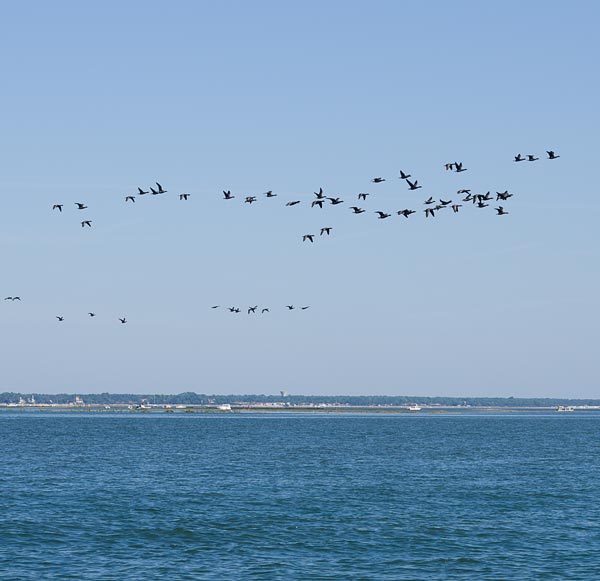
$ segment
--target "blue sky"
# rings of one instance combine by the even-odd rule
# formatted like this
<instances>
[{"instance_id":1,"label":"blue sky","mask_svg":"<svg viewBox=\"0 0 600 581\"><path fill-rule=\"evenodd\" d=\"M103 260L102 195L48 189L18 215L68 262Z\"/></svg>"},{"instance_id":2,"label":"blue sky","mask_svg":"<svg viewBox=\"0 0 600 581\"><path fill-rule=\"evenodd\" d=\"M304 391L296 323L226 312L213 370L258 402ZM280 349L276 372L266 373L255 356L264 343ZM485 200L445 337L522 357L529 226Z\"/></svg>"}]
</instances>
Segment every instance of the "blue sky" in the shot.
<instances>
[{"instance_id":1,"label":"blue sky","mask_svg":"<svg viewBox=\"0 0 600 581\"><path fill-rule=\"evenodd\" d=\"M258 392L445 395L598 396L595 363L598 339L600 279L596 161L599 124L596 23L600 14L596 3L370 2L107 2L92 4L69 2L4 4L3 9L0 157L2 271L0 295L21 295L22 302L0 302L1 390L92 392L98 391L243 393ZM456 190L464 187L479 192L509 190L508 217L470 207L425 221L422 201L429 196L457 199ZM125 204L124 196L160 181L170 193ZM269 316L230 315L212 306L269 306ZM319 186L345 204L313 210L308 205ZM514 164L514 154L543 153L555 149L561 159ZM413 217L377 220L374 212L407 208L419 210ZM332 237L302 244L301 235L332 225ZM424 185L415 194L397 176L402 168ZM350 214L358 192L370 192L363 215ZM443 171L444 162L462 160L469 171L459 174ZM307 311L286 312L285 304L311 305ZM221 190L230 188L237 199L223 202ZM244 195L259 195L257 204L242 204ZM62 215L50 209L59 201L66 205ZM292 198L303 202L291 209L283 204ZM79 213L73 202L85 202L89 209ZM193 194L186 203L177 199L183 191ZM94 227L81 229L83 214ZM267 189L279 196L264 200ZM372 185L375 175L388 180Z\"/></svg>"}]
</instances>

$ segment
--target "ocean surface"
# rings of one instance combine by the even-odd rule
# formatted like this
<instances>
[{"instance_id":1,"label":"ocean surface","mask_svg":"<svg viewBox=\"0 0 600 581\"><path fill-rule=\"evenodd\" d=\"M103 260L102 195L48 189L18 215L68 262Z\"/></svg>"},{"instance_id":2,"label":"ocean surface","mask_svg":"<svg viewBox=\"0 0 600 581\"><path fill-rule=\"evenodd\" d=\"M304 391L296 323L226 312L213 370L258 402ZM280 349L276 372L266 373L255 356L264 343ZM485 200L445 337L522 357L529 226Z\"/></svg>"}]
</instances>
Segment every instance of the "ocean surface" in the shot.
<instances>
[{"instance_id":1,"label":"ocean surface","mask_svg":"<svg viewBox=\"0 0 600 581\"><path fill-rule=\"evenodd\" d=\"M0 413L2 460L0 471L0 579L23 580L304 580L591 580L600 579L600 413L543 413L431 415L276 414L168 414Z\"/></svg>"}]
</instances>

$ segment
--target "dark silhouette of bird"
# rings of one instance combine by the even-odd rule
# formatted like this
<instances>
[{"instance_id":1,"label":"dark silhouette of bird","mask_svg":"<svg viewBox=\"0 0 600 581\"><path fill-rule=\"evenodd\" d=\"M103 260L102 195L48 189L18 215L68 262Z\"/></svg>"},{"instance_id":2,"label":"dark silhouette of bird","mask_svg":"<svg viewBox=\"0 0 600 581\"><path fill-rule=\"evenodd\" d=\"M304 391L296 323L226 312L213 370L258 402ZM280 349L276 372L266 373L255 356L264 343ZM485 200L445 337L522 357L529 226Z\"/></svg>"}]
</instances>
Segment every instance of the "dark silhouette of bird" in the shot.
<instances>
[{"instance_id":1,"label":"dark silhouette of bird","mask_svg":"<svg viewBox=\"0 0 600 581\"><path fill-rule=\"evenodd\" d=\"M58 209L60 213L61 211L62 213L63 204L54 204L52 208L53 210Z\"/></svg>"},{"instance_id":2,"label":"dark silhouette of bird","mask_svg":"<svg viewBox=\"0 0 600 581\"><path fill-rule=\"evenodd\" d=\"M464 202L472 201L475 198L469 193L466 197L461 200Z\"/></svg>"},{"instance_id":3,"label":"dark silhouette of bird","mask_svg":"<svg viewBox=\"0 0 600 581\"><path fill-rule=\"evenodd\" d=\"M380 177L376 177L371 180L371 182L376 183L380 183L386 181L385 178Z\"/></svg>"},{"instance_id":4,"label":"dark silhouette of bird","mask_svg":"<svg viewBox=\"0 0 600 581\"><path fill-rule=\"evenodd\" d=\"M85 220L81 222L81 226L83 227L87 226L91 228L91 225L92 221L90 220Z\"/></svg>"},{"instance_id":5,"label":"dark silhouette of bird","mask_svg":"<svg viewBox=\"0 0 600 581\"><path fill-rule=\"evenodd\" d=\"M329 199L332 205L337 205L343 203L343 200L339 198L332 198L330 197L326 199Z\"/></svg>"},{"instance_id":6,"label":"dark silhouette of bird","mask_svg":"<svg viewBox=\"0 0 600 581\"><path fill-rule=\"evenodd\" d=\"M427 218L431 216L431 217L435 217L434 209L428 208L427 207L424 211L425 213L425 217Z\"/></svg>"},{"instance_id":7,"label":"dark silhouette of bird","mask_svg":"<svg viewBox=\"0 0 600 581\"><path fill-rule=\"evenodd\" d=\"M135 197L131 195L125 197L125 202L130 201L134 203L135 203Z\"/></svg>"},{"instance_id":8,"label":"dark silhouette of bird","mask_svg":"<svg viewBox=\"0 0 600 581\"><path fill-rule=\"evenodd\" d=\"M14 301L16 300L21 301L21 298L18 296L14 296L16 297L7 297L3 300L9 300Z\"/></svg>"},{"instance_id":9,"label":"dark silhouette of bird","mask_svg":"<svg viewBox=\"0 0 600 581\"><path fill-rule=\"evenodd\" d=\"M319 192L313 192L317 199L323 199L326 197L323 192L323 189L321 188L320 187Z\"/></svg>"},{"instance_id":10,"label":"dark silhouette of bird","mask_svg":"<svg viewBox=\"0 0 600 581\"><path fill-rule=\"evenodd\" d=\"M408 183L410 191L411 190L415 190L423 187L419 185L418 184L418 180L415 180L414 183L407 179L406 182Z\"/></svg>"},{"instance_id":11,"label":"dark silhouette of bird","mask_svg":"<svg viewBox=\"0 0 600 581\"><path fill-rule=\"evenodd\" d=\"M438 205L434 206L433 210L438 211L444 209L446 206L440 204L436 204Z\"/></svg>"},{"instance_id":12,"label":"dark silhouette of bird","mask_svg":"<svg viewBox=\"0 0 600 581\"><path fill-rule=\"evenodd\" d=\"M453 204L451 207L454 213L458 213L460 207L462 207L462 205L460 204Z\"/></svg>"},{"instance_id":13,"label":"dark silhouette of bird","mask_svg":"<svg viewBox=\"0 0 600 581\"><path fill-rule=\"evenodd\" d=\"M277 194L275 194L271 191L268 191L263 194L268 198L277 197Z\"/></svg>"},{"instance_id":14,"label":"dark silhouette of bird","mask_svg":"<svg viewBox=\"0 0 600 581\"><path fill-rule=\"evenodd\" d=\"M318 206L322 209L323 207L324 199L316 199L318 200L313 200L311 204L311 207Z\"/></svg>"},{"instance_id":15,"label":"dark silhouette of bird","mask_svg":"<svg viewBox=\"0 0 600 581\"><path fill-rule=\"evenodd\" d=\"M247 203L251 204L254 202L256 202L257 198L254 196L246 196L244 202Z\"/></svg>"},{"instance_id":16,"label":"dark silhouette of bird","mask_svg":"<svg viewBox=\"0 0 600 581\"><path fill-rule=\"evenodd\" d=\"M224 189L223 192L225 201L226 200L230 200L235 198L235 196L231 194L231 191L229 190L225 191Z\"/></svg>"},{"instance_id":17,"label":"dark silhouette of bird","mask_svg":"<svg viewBox=\"0 0 600 581\"><path fill-rule=\"evenodd\" d=\"M359 207L354 206L349 208L355 213L353 214L360 214L365 212L365 210Z\"/></svg>"},{"instance_id":18,"label":"dark silhouette of bird","mask_svg":"<svg viewBox=\"0 0 600 581\"><path fill-rule=\"evenodd\" d=\"M123 324L127 323L127 321L125 317L121 318L119 318L119 321Z\"/></svg>"},{"instance_id":19,"label":"dark silhouette of bird","mask_svg":"<svg viewBox=\"0 0 600 581\"><path fill-rule=\"evenodd\" d=\"M232 313L236 312L236 307L229 307L228 310Z\"/></svg>"},{"instance_id":20,"label":"dark silhouette of bird","mask_svg":"<svg viewBox=\"0 0 600 581\"><path fill-rule=\"evenodd\" d=\"M89 208L83 203L74 203L77 205L77 209L82 210Z\"/></svg>"},{"instance_id":21,"label":"dark silhouette of bird","mask_svg":"<svg viewBox=\"0 0 600 581\"><path fill-rule=\"evenodd\" d=\"M517 162L523 161L526 159L520 154L519 154L514 157L514 161Z\"/></svg>"},{"instance_id":22,"label":"dark silhouette of bird","mask_svg":"<svg viewBox=\"0 0 600 581\"><path fill-rule=\"evenodd\" d=\"M444 201L443 199L439 199L440 203L442 206L446 206L450 204L451 204L452 200Z\"/></svg>"},{"instance_id":23,"label":"dark silhouette of bird","mask_svg":"<svg viewBox=\"0 0 600 581\"><path fill-rule=\"evenodd\" d=\"M461 162L455 162L455 171L459 173L462 172L467 171L467 168L463 168L463 163Z\"/></svg>"},{"instance_id":24,"label":"dark silhouette of bird","mask_svg":"<svg viewBox=\"0 0 600 581\"><path fill-rule=\"evenodd\" d=\"M142 188L138 187L138 194L140 195L144 195L149 193L148 191L144 191Z\"/></svg>"},{"instance_id":25,"label":"dark silhouette of bird","mask_svg":"<svg viewBox=\"0 0 600 581\"><path fill-rule=\"evenodd\" d=\"M477 207L480 208L484 208L489 206L489 204L487 204L481 201L480 200L477 204Z\"/></svg>"},{"instance_id":26,"label":"dark silhouette of bird","mask_svg":"<svg viewBox=\"0 0 600 581\"><path fill-rule=\"evenodd\" d=\"M560 155L556 155L554 151L546 151L546 152L548 155L548 159L556 159L560 157Z\"/></svg>"},{"instance_id":27,"label":"dark silhouette of bird","mask_svg":"<svg viewBox=\"0 0 600 581\"><path fill-rule=\"evenodd\" d=\"M508 212L506 212L502 206L498 206L500 207L495 208L497 215L506 215L510 213Z\"/></svg>"},{"instance_id":28,"label":"dark silhouette of bird","mask_svg":"<svg viewBox=\"0 0 600 581\"><path fill-rule=\"evenodd\" d=\"M322 234L330 235L330 233L332 229L332 227L322 227L320 231L320 236L324 235Z\"/></svg>"},{"instance_id":29,"label":"dark silhouette of bird","mask_svg":"<svg viewBox=\"0 0 600 581\"><path fill-rule=\"evenodd\" d=\"M167 193L167 191L163 189L163 188L160 183L156 182L156 186L158 187L158 193L160 194Z\"/></svg>"},{"instance_id":30,"label":"dark silhouette of bird","mask_svg":"<svg viewBox=\"0 0 600 581\"><path fill-rule=\"evenodd\" d=\"M400 215L405 216L403 217L408 218L410 215L415 213L415 211L414 210L404 209L405 210L398 211L397 214Z\"/></svg>"},{"instance_id":31,"label":"dark silhouette of bird","mask_svg":"<svg viewBox=\"0 0 600 581\"><path fill-rule=\"evenodd\" d=\"M247 311L247 314L254 313L256 313L256 308L257 310L258 306L253 306L255 307L249 307Z\"/></svg>"},{"instance_id":32,"label":"dark silhouette of bird","mask_svg":"<svg viewBox=\"0 0 600 581\"><path fill-rule=\"evenodd\" d=\"M160 192L155 189L151 187L150 186L150 191L152 195L158 195L162 193Z\"/></svg>"},{"instance_id":33,"label":"dark silhouette of bird","mask_svg":"<svg viewBox=\"0 0 600 581\"><path fill-rule=\"evenodd\" d=\"M179 194L179 200L188 200L188 199L190 195L189 193Z\"/></svg>"},{"instance_id":34,"label":"dark silhouette of bird","mask_svg":"<svg viewBox=\"0 0 600 581\"><path fill-rule=\"evenodd\" d=\"M88 312L88 315L91 317L95 317L96 315L96 314L92 312Z\"/></svg>"},{"instance_id":35,"label":"dark silhouette of bird","mask_svg":"<svg viewBox=\"0 0 600 581\"><path fill-rule=\"evenodd\" d=\"M300 310L306 310L311 307L309 306L304 306L300 308L302 309Z\"/></svg>"},{"instance_id":36,"label":"dark silhouette of bird","mask_svg":"<svg viewBox=\"0 0 600 581\"><path fill-rule=\"evenodd\" d=\"M309 241L312 243L314 242L314 235L312 234L305 234L304 236L303 234L302 240L303 242L308 240Z\"/></svg>"},{"instance_id":37,"label":"dark silhouette of bird","mask_svg":"<svg viewBox=\"0 0 600 581\"><path fill-rule=\"evenodd\" d=\"M444 166L446 171L451 170L453 169L454 165L454 163L445 163Z\"/></svg>"},{"instance_id":38,"label":"dark silhouette of bird","mask_svg":"<svg viewBox=\"0 0 600 581\"><path fill-rule=\"evenodd\" d=\"M400 170L400 174L399 179L405 179L405 180L411 177L411 174L407 174Z\"/></svg>"},{"instance_id":39,"label":"dark silhouette of bird","mask_svg":"<svg viewBox=\"0 0 600 581\"><path fill-rule=\"evenodd\" d=\"M261 314L268 313L269 311L269 309L268 308L264 308L261 310Z\"/></svg>"},{"instance_id":40,"label":"dark silhouette of bird","mask_svg":"<svg viewBox=\"0 0 600 581\"><path fill-rule=\"evenodd\" d=\"M289 309L287 310L294 310L295 306L294 308L294 305L287 305L285 306Z\"/></svg>"},{"instance_id":41,"label":"dark silhouette of bird","mask_svg":"<svg viewBox=\"0 0 600 581\"><path fill-rule=\"evenodd\" d=\"M219 308L219 305L215 305L210 307L212 308L210 309L215 309Z\"/></svg>"},{"instance_id":42,"label":"dark silhouette of bird","mask_svg":"<svg viewBox=\"0 0 600 581\"><path fill-rule=\"evenodd\" d=\"M370 194L368 193L362 193L362 192L358 194L358 199L361 200L361 199L365 201L366 201L367 197Z\"/></svg>"},{"instance_id":43,"label":"dark silhouette of bird","mask_svg":"<svg viewBox=\"0 0 600 581\"><path fill-rule=\"evenodd\" d=\"M480 194L479 199L481 201L488 201L492 200L492 196L489 190L485 195L481 196Z\"/></svg>"},{"instance_id":44,"label":"dark silhouette of bird","mask_svg":"<svg viewBox=\"0 0 600 581\"><path fill-rule=\"evenodd\" d=\"M286 203L286 206L293 206L300 203L300 201L298 200L293 200L295 201L290 201Z\"/></svg>"},{"instance_id":45,"label":"dark silhouette of bird","mask_svg":"<svg viewBox=\"0 0 600 581\"><path fill-rule=\"evenodd\" d=\"M57 318L59 322L60 322L64 321L64 317L62 316L57 316L54 318Z\"/></svg>"},{"instance_id":46,"label":"dark silhouette of bird","mask_svg":"<svg viewBox=\"0 0 600 581\"><path fill-rule=\"evenodd\" d=\"M469 189L461 189L456 191L458 195L466 194L470 194L471 190Z\"/></svg>"},{"instance_id":47,"label":"dark silhouette of bird","mask_svg":"<svg viewBox=\"0 0 600 581\"><path fill-rule=\"evenodd\" d=\"M513 197L513 194L509 193L507 189L503 192L496 192L496 201L501 200L505 201L509 199L511 197Z\"/></svg>"},{"instance_id":48,"label":"dark silhouette of bird","mask_svg":"<svg viewBox=\"0 0 600 581\"><path fill-rule=\"evenodd\" d=\"M428 204L432 204L436 201L432 198L434 197L429 197L428 199L424 201L424 204L430 205Z\"/></svg>"},{"instance_id":49,"label":"dark silhouette of bird","mask_svg":"<svg viewBox=\"0 0 600 581\"><path fill-rule=\"evenodd\" d=\"M530 162L538 160L539 158L534 155L527 155L527 161L531 161Z\"/></svg>"},{"instance_id":50,"label":"dark silhouette of bird","mask_svg":"<svg viewBox=\"0 0 600 581\"><path fill-rule=\"evenodd\" d=\"M383 219L387 218L391 216L392 215L381 211L377 211L374 213L378 214L378 219Z\"/></svg>"}]
</instances>

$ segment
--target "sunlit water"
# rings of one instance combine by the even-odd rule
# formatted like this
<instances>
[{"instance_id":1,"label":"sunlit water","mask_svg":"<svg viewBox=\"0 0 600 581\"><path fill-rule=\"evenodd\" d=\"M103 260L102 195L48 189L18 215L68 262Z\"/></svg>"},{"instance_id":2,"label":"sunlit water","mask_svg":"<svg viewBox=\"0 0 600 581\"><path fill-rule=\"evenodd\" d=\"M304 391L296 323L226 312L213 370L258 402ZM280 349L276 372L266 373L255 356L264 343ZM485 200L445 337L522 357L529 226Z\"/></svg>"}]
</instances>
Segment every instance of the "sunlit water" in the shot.
<instances>
[{"instance_id":1,"label":"sunlit water","mask_svg":"<svg viewBox=\"0 0 600 581\"><path fill-rule=\"evenodd\" d=\"M20 580L60 579L277 580L488 580L521 579L600 580L600 414L423 415L248 415L152 414L148 415L1 413L2 465L0 471L0 578Z\"/></svg>"}]
</instances>

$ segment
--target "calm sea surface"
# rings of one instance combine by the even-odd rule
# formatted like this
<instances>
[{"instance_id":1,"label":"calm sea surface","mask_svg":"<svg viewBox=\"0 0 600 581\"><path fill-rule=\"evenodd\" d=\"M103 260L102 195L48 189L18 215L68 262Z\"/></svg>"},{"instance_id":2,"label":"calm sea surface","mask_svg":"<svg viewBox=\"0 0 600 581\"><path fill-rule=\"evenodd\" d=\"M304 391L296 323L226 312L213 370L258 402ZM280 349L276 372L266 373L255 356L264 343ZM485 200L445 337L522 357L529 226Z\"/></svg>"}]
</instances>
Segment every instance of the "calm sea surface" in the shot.
<instances>
[{"instance_id":1,"label":"calm sea surface","mask_svg":"<svg viewBox=\"0 0 600 581\"><path fill-rule=\"evenodd\" d=\"M0 471L0 579L153 580L492 580L600 580L600 413L464 415L265 415L0 413L2 460Z\"/></svg>"}]
</instances>

